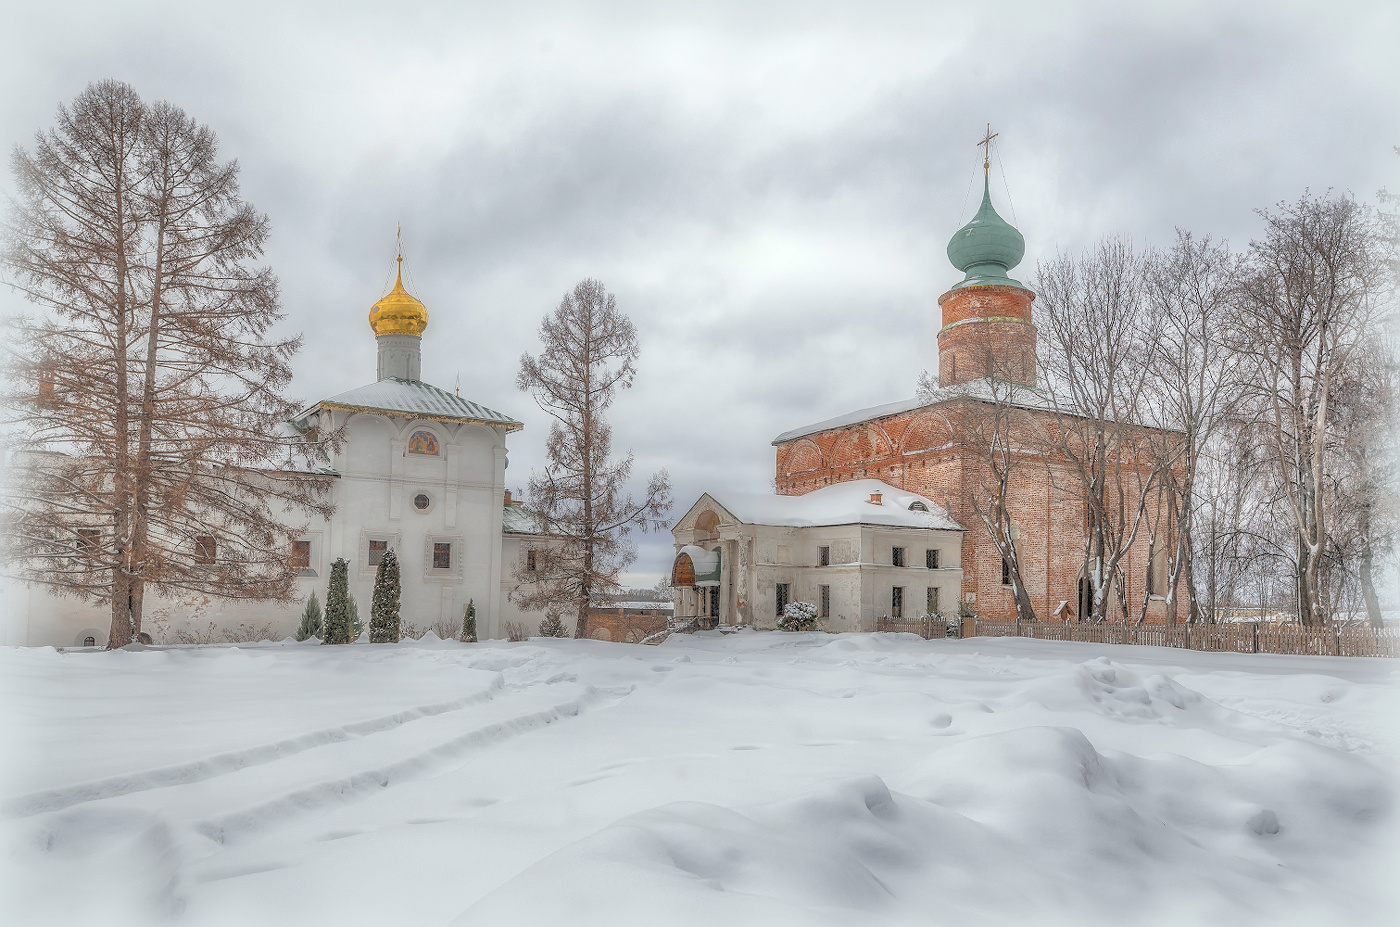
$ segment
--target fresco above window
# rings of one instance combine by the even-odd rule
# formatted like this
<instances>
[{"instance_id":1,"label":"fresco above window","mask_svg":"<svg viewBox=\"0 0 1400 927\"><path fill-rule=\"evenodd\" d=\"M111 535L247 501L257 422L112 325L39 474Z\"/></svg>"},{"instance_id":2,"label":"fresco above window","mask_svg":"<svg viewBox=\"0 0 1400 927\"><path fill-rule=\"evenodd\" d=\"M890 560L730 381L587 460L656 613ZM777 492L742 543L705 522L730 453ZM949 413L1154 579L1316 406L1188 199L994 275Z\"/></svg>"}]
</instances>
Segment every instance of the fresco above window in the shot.
<instances>
[{"instance_id":1,"label":"fresco above window","mask_svg":"<svg viewBox=\"0 0 1400 927\"><path fill-rule=\"evenodd\" d=\"M437 456L439 452L438 440L434 434L428 431L421 430L413 433L409 440L407 449L410 454Z\"/></svg>"}]
</instances>

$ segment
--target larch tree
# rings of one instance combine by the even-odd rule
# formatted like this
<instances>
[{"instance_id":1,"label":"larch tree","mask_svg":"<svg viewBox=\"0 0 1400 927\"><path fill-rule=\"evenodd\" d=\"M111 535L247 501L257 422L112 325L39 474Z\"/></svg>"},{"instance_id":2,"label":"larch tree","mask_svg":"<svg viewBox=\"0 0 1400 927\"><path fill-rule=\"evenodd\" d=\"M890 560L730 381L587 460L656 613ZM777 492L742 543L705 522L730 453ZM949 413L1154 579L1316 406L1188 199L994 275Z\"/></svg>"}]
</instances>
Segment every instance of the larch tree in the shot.
<instances>
[{"instance_id":1,"label":"larch tree","mask_svg":"<svg viewBox=\"0 0 1400 927\"><path fill-rule=\"evenodd\" d=\"M665 469L652 475L643 495L636 500L626 490L633 466L633 454L614 460L611 455L612 432L605 416L619 390L632 386L639 349L635 328L600 282L586 278L564 297L556 310L541 322L539 356L522 355L517 382L553 420L546 445L547 465L530 477L529 490L541 531L554 539L536 552L535 571L518 577L523 581L511 597L524 609L574 614L576 635L583 635L590 606L597 595L619 589L618 574L635 559L635 548L627 539L632 530L662 529L671 504L670 482Z\"/></svg>"},{"instance_id":2,"label":"larch tree","mask_svg":"<svg viewBox=\"0 0 1400 927\"><path fill-rule=\"evenodd\" d=\"M69 106L59 107L56 128L36 135L32 151L17 149L11 163L18 193L6 222L3 263L9 282L35 306L34 314L8 319L3 411L13 450L5 493L7 558L19 578L110 606L109 646L123 646L139 633L147 590L288 602L296 595L289 514L330 515L329 483L308 471L332 435L304 436L283 428L298 408L282 395L300 339L269 337L281 317L276 277L260 261L269 221L240 198L237 162L219 162L215 134L169 103L146 104L126 83L105 81L90 85Z\"/></svg>"}]
</instances>

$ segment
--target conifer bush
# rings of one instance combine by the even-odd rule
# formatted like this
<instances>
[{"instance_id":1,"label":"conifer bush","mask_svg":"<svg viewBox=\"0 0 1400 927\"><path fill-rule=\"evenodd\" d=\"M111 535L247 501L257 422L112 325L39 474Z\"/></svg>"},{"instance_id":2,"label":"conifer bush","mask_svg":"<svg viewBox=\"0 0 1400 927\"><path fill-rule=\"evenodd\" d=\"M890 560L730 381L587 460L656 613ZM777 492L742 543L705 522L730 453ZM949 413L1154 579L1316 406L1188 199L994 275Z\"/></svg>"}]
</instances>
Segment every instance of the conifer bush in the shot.
<instances>
[{"instance_id":1,"label":"conifer bush","mask_svg":"<svg viewBox=\"0 0 1400 927\"><path fill-rule=\"evenodd\" d=\"M370 643L397 643L400 639L400 602L401 594L399 566L395 552L391 549L386 552L378 565L372 597L370 615Z\"/></svg>"},{"instance_id":2,"label":"conifer bush","mask_svg":"<svg viewBox=\"0 0 1400 927\"><path fill-rule=\"evenodd\" d=\"M551 610L541 622L538 628L538 634L542 637L566 638L570 636L559 615Z\"/></svg>"},{"instance_id":3,"label":"conifer bush","mask_svg":"<svg viewBox=\"0 0 1400 927\"><path fill-rule=\"evenodd\" d=\"M345 644L351 641L350 599L348 593L348 562L343 558L338 558L332 566L324 618L323 644Z\"/></svg>"},{"instance_id":4,"label":"conifer bush","mask_svg":"<svg viewBox=\"0 0 1400 927\"><path fill-rule=\"evenodd\" d=\"M818 630L817 615L817 609L814 604L803 602L791 602L786 605L782 616L778 622L778 629L785 631L813 631Z\"/></svg>"},{"instance_id":5,"label":"conifer bush","mask_svg":"<svg viewBox=\"0 0 1400 927\"><path fill-rule=\"evenodd\" d=\"M308 599L301 618L301 622L296 635L296 640L303 641L320 635L322 630L322 610L315 591L313 590Z\"/></svg>"},{"instance_id":6,"label":"conifer bush","mask_svg":"<svg viewBox=\"0 0 1400 927\"><path fill-rule=\"evenodd\" d=\"M465 608L460 640L464 642L477 642L476 611L474 605L474 600L470 600Z\"/></svg>"},{"instance_id":7,"label":"conifer bush","mask_svg":"<svg viewBox=\"0 0 1400 927\"><path fill-rule=\"evenodd\" d=\"M347 602L350 627L350 635L351 641L358 641L365 630L364 623L359 614L357 603L353 596L347 595Z\"/></svg>"}]
</instances>

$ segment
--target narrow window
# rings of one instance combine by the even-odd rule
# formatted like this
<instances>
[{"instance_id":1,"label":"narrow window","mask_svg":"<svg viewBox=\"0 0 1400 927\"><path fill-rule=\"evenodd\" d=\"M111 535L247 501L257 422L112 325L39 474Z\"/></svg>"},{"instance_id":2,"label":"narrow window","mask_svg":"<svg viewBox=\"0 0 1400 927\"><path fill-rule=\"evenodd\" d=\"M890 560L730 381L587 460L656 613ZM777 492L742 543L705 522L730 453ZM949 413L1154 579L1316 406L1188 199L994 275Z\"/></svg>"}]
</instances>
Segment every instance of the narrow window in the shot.
<instances>
[{"instance_id":1,"label":"narrow window","mask_svg":"<svg viewBox=\"0 0 1400 927\"><path fill-rule=\"evenodd\" d=\"M940 599L940 587L928 587L926 595L926 613L935 616L941 614Z\"/></svg>"},{"instance_id":2,"label":"narrow window","mask_svg":"<svg viewBox=\"0 0 1400 927\"><path fill-rule=\"evenodd\" d=\"M896 586L892 588L891 609L891 617L897 619L903 617L904 607L904 588Z\"/></svg>"},{"instance_id":3,"label":"narrow window","mask_svg":"<svg viewBox=\"0 0 1400 927\"><path fill-rule=\"evenodd\" d=\"M216 557L216 542L214 537L207 535L199 535L194 538L194 560L195 564L207 565L214 564Z\"/></svg>"},{"instance_id":4,"label":"narrow window","mask_svg":"<svg viewBox=\"0 0 1400 927\"><path fill-rule=\"evenodd\" d=\"M1002 561L1002 573L1001 584L1007 586L1012 585L1011 572L1011 562L1010 558L1003 556Z\"/></svg>"},{"instance_id":5,"label":"narrow window","mask_svg":"<svg viewBox=\"0 0 1400 927\"><path fill-rule=\"evenodd\" d=\"M939 559L939 550L935 549L928 549L926 552L926 567L929 569L936 569L940 568Z\"/></svg>"},{"instance_id":6,"label":"narrow window","mask_svg":"<svg viewBox=\"0 0 1400 927\"><path fill-rule=\"evenodd\" d=\"M781 618L789 601L789 584L785 583L778 583L776 586L776 595L775 599L776 605L776 615Z\"/></svg>"},{"instance_id":7,"label":"narrow window","mask_svg":"<svg viewBox=\"0 0 1400 927\"><path fill-rule=\"evenodd\" d=\"M292 552L290 560L291 568L299 570L306 570L310 569L311 551L311 540L294 540L292 544Z\"/></svg>"},{"instance_id":8,"label":"narrow window","mask_svg":"<svg viewBox=\"0 0 1400 927\"><path fill-rule=\"evenodd\" d=\"M451 569L451 543L445 542L435 542L433 546L433 569Z\"/></svg>"},{"instance_id":9,"label":"narrow window","mask_svg":"<svg viewBox=\"0 0 1400 927\"><path fill-rule=\"evenodd\" d=\"M531 573L536 572L537 568L536 554L536 550L532 549L528 549L526 552L526 570Z\"/></svg>"},{"instance_id":10,"label":"narrow window","mask_svg":"<svg viewBox=\"0 0 1400 927\"><path fill-rule=\"evenodd\" d=\"M715 586L708 587L708 602L709 604L708 617L719 618L719 588Z\"/></svg>"},{"instance_id":11,"label":"narrow window","mask_svg":"<svg viewBox=\"0 0 1400 927\"><path fill-rule=\"evenodd\" d=\"M894 547L892 550L892 565L896 567L905 567L905 548L901 547Z\"/></svg>"},{"instance_id":12,"label":"narrow window","mask_svg":"<svg viewBox=\"0 0 1400 927\"><path fill-rule=\"evenodd\" d=\"M819 585L819 617L830 618L830 585Z\"/></svg>"},{"instance_id":13,"label":"narrow window","mask_svg":"<svg viewBox=\"0 0 1400 927\"><path fill-rule=\"evenodd\" d=\"M387 539L370 539L368 545L368 560L367 565L371 567L377 567L387 552L389 543Z\"/></svg>"},{"instance_id":14,"label":"narrow window","mask_svg":"<svg viewBox=\"0 0 1400 927\"><path fill-rule=\"evenodd\" d=\"M819 566L830 566L830 546L819 546Z\"/></svg>"}]
</instances>

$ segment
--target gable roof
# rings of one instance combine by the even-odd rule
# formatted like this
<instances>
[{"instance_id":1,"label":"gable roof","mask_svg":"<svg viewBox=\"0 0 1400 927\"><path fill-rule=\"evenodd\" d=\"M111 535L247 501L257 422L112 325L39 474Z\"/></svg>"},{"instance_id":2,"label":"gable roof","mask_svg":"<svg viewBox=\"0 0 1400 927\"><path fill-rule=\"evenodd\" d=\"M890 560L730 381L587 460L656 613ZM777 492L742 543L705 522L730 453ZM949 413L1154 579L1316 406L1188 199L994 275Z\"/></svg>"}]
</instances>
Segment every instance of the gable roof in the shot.
<instances>
[{"instance_id":1,"label":"gable roof","mask_svg":"<svg viewBox=\"0 0 1400 927\"><path fill-rule=\"evenodd\" d=\"M891 416L958 399L971 399L990 403L1005 402L1014 407L1032 410L1050 411L1055 407L1040 389L1001 381L994 383L987 378L978 378L949 387L936 389L922 396L858 410L782 433L770 442L775 446L806 436Z\"/></svg>"},{"instance_id":2,"label":"gable roof","mask_svg":"<svg viewBox=\"0 0 1400 927\"><path fill-rule=\"evenodd\" d=\"M374 383L359 387L320 401L298 415L298 420L317 407L324 407L358 411L389 412L428 420L471 423L504 428L508 433L524 428L519 421L425 382L395 378L387 378Z\"/></svg>"},{"instance_id":3,"label":"gable roof","mask_svg":"<svg viewBox=\"0 0 1400 927\"><path fill-rule=\"evenodd\" d=\"M858 524L960 531L965 530L944 508L926 497L902 490L875 478L838 483L797 496L764 493L722 492L704 494L739 523L789 527L829 526ZM881 493L881 504L872 504L869 500L871 493ZM921 502L928 511L911 510L910 505ZM701 504L704 496L691 510Z\"/></svg>"}]
</instances>

